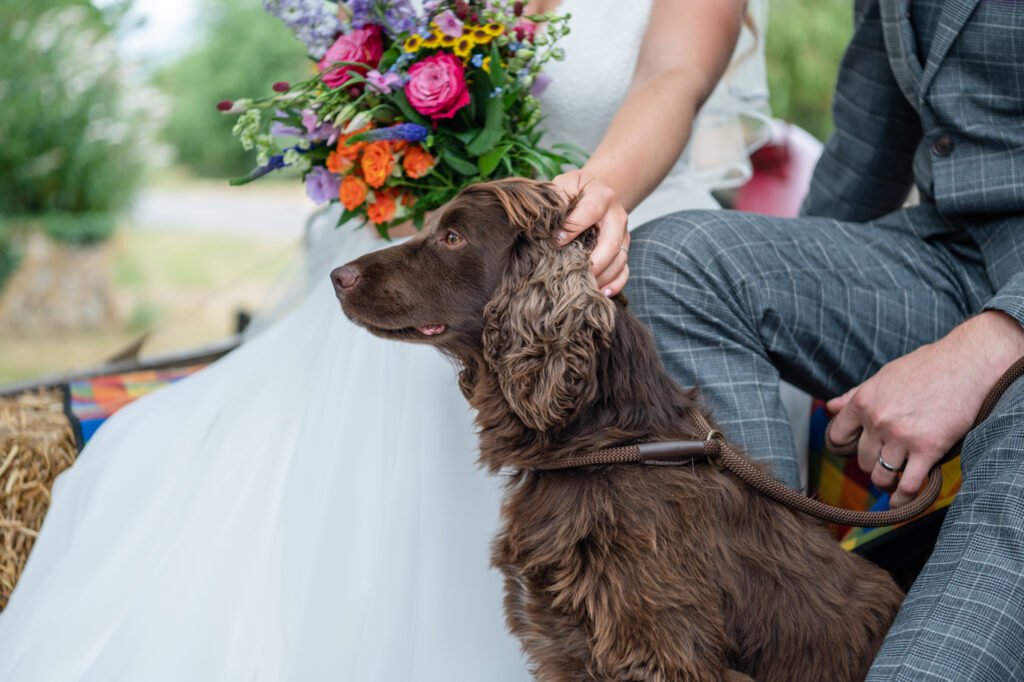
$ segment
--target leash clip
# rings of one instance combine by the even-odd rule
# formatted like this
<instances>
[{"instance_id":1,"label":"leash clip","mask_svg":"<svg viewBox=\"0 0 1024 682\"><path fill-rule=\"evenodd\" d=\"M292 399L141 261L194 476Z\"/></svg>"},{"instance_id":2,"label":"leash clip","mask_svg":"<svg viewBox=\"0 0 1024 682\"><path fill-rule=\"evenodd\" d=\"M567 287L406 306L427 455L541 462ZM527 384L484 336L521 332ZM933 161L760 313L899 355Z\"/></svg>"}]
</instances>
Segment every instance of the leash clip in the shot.
<instances>
[{"instance_id":1,"label":"leash clip","mask_svg":"<svg viewBox=\"0 0 1024 682\"><path fill-rule=\"evenodd\" d=\"M717 440L724 446L727 442L723 433L716 429L710 429L704 440L705 444L711 443L713 440ZM715 469L721 472L723 469L718 453L712 454L709 452L707 456L708 463Z\"/></svg>"}]
</instances>

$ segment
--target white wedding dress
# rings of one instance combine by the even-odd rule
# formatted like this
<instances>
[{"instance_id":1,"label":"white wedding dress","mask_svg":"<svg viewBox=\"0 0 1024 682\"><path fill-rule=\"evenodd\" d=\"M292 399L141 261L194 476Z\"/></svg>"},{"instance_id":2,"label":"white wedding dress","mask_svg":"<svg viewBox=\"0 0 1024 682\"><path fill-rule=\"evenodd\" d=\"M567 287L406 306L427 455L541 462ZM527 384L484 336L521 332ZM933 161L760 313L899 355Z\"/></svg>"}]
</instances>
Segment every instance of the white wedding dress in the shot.
<instances>
[{"instance_id":1,"label":"white wedding dress","mask_svg":"<svg viewBox=\"0 0 1024 682\"><path fill-rule=\"evenodd\" d=\"M341 312L325 270L382 245L369 230L343 230L323 242L332 248L316 286L298 308L201 373L130 404L99 430L74 466L56 480L50 511L21 580L0 620L0 682L363 681L529 680L517 643L505 632L499 574L489 568L489 541L496 527L501 481L477 470L471 412L456 386L456 370L432 348L377 339L351 324ZM567 59L549 69L554 80L542 98L547 114L548 142L567 141L592 150L625 93L649 9L649 2L615 3L614 11L592 0L566 0L561 8L573 12L572 33L564 42ZM715 206L707 192L696 184L693 165L684 158L657 192L631 218L633 225L672 209Z\"/></svg>"}]
</instances>

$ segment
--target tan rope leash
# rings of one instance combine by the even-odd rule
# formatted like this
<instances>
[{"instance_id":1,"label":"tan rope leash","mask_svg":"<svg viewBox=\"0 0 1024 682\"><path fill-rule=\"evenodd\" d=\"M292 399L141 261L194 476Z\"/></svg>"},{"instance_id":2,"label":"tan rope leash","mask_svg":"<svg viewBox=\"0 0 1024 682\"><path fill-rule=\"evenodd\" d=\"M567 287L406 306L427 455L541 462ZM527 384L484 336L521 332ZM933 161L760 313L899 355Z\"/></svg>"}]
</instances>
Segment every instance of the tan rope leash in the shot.
<instances>
[{"instance_id":1,"label":"tan rope leash","mask_svg":"<svg viewBox=\"0 0 1024 682\"><path fill-rule=\"evenodd\" d=\"M897 509L879 512L856 511L835 507L803 495L783 485L731 448L719 431L713 429L698 411L692 410L687 417L697 434L705 434L704 440L653 442L607 448L536 467L540 471L552 471L599 465L624 464L657 465L683 465L704 459L713 465L729 472L764 495L792 509L822 520L847 526L876 527L894 525L911 520L925 511L934 503L942 487L941 462L930 471L924 488L913 501ZM984 402L972 428L984 421L1007 388L1024 373L1024 358L1021 358L1001 377ZM826 431L826 446L836 455L847 457L857 453L857 440L836 447L830 437L831 421ZM941 461L947 461L959 453L961 441Z\"/></svg>"}]
</instances>

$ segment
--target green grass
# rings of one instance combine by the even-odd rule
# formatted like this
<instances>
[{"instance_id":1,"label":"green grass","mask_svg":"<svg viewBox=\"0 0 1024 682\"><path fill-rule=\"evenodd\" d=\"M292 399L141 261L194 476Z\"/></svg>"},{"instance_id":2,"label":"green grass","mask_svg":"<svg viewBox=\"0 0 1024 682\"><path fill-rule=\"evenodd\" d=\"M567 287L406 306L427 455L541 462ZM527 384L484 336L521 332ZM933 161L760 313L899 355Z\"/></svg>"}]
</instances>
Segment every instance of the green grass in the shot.
<instances>
[{"instance_id":1,"label":"green grass","mask_svg":"<svg viewBox=\"0 0 1024 682\"><path fill-rule=\"evenodd\" d=\"M233 275L244 275L269 282L280 272L281 263L277 257L284 247L280 242L270 242L232 236L214 235L201 236L185 231L129 231L121 234L114 262L114 284L120 288L162 286L203 291L225 284Z\"/></svg>"},{"instance_id":2,"label":"green grass","mask_svg":"<svg viewBox=\"0 0 1024 682\"><path fill-rule=\"evenodd\" d=\"M204 345L233 333L237 309L254 309L297 250L290 241L218 235L206 235L185 231L156 231L124 229L114 235L111 280L118 314L116 324L101 330L29 338L0 334L0 384L104 362L148 330L152 332L143 354L154 354Z\"/></svg>"}]
</instances>

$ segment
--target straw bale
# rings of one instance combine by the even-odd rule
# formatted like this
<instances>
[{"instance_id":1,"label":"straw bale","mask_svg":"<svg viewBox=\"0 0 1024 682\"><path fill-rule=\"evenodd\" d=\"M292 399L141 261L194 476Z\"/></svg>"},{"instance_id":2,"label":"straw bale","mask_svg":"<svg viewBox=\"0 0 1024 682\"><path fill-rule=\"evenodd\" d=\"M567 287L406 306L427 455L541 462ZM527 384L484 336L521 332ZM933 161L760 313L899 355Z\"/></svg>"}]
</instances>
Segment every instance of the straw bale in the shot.
<instances>
[{"instance_id":1,"label":"straw bale","mask_svg":"<svg viewBox=\"0 0 1024 682\"><path fill-rule=\"evenodd\" d=\"M31 550L50 502L50 491L56 476L72 464L77 454L73 430L63 410L62 393L58 390L23 393L12 398L0 398L0 611L4 608Z\"/></svg>"}]
</instances>

